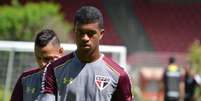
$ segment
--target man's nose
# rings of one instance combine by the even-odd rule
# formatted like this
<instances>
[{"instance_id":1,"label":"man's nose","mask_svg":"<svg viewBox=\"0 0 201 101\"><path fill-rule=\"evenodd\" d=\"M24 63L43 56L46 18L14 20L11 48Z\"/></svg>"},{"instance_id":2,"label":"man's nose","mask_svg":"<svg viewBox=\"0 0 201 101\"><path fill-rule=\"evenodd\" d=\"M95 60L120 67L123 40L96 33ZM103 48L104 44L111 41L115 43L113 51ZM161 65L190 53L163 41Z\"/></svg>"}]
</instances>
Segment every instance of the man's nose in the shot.
<instances>
[{"instance_id":1,"label":"man's nose","mask_svg":"<svg viewBox=\"0 0 201 101\"><path fill-rule=\"evenodd\" d=\"M89 36L87 34L83 34L82 39L83 40L88 41L89 40Z\"/></svg>"}]
</instances>

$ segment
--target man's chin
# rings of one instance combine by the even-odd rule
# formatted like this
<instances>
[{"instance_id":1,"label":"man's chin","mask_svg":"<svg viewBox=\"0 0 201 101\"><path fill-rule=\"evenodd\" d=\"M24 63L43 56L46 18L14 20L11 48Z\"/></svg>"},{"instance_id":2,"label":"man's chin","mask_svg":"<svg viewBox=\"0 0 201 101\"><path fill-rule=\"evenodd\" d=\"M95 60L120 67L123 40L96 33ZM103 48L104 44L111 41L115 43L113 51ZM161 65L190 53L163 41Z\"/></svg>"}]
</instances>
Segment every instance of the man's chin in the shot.
<instances>
[{"instance_id":1,"label":"man's chin","mask_svg":"<svg viewBox=\"0 0 201 101\"><path fill-rule=\"evenodd\" d=\"M91 48L89 47L82 47L81 46L80 51L83 51L81 52L85 54L86 52L86 54L90 52L91 50Z\"/></svg>"},{"instance_id":2,"label":"man's chin","mask_svg":"<svg viewBox=\"0 0 201 101\"><path fill-rule=\"evenodd\" d=\"M80 49L85 52L92 50L89 48L85 48L87 47Z\"/></svg>"}]
</instances>

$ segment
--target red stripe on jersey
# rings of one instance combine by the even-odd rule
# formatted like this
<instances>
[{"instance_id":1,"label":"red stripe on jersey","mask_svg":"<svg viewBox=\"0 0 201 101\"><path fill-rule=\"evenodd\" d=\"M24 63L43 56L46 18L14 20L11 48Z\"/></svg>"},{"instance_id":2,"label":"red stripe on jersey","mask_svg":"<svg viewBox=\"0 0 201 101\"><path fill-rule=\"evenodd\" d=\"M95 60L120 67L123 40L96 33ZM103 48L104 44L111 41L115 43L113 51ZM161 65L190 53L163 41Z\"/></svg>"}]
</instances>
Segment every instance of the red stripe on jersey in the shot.
<instances>
[{"instance_id":1,"label":"red stripe on jersey","mask_svg":"<svg viewBox=\"0 0 201 101\"><path fill-rule=\"evenodd\" d=\"M112 70L113 71L116 73L120 76L122 74L124 74L124 71L122 67L121 67L111 59L104 56L103 59L105 62Z\"/></svg>"},{"instance_id":2,"label":"red stripe on jersey","mask_svg":"<svg viewBox=\"0 0 201 101\"><path fill-rule=\"evenodd\" d=\"M43 76L45 76L43 81L42 82L42 93L48 93L55 94L55 96L57 92L57 88L56 79L54 73L54 68L57 68L58 66L63 64L67 61L73 58L74 57L74 53L71 53L67 55L63 57L62 57L49 65L47 68L47 71L45 71L45 75Z\"/></svg>"},{"instance_id":3,"label":"red stripe on jersey","mask_svg":"<svg viewBox=\"0 0 201 101\"><path fill-rule=\"evenodd\" d=\"M118 72L119 75L120 73L119 78L116 90L115 91L112 96L112 101L132 101L131 85L130 82L128 75L123 69L124 68L122 68L116 63L111 59L107 58L108 57L103 57L103 60L109 65L116 71Z\"/></svg>"},{"instance_id":4,"label":"red stripe on jersey","mask_svg":"<svg viewBox=\"0 0 201 101\"><path fill-rule=\"evenodd\" d=\"M23 77L21 78L29 76L35 73L37 73L42 70L43 70L43 69L36 67L34 68L29 69L25 71L24 71L21 77Z\"/></svg>"},{"instance_id":5,"label":"red stripe on jersey","mask_svg":"<svg viewBox=\"0 0 201 101\"><path fill-rule=\"evenodd\" d=\"M63 64L67 61L73 58L74 57L74 53L71 53L67 55L60 58L49 65L48 68L54 68L58 67L58 66Z\"/></svg>"}]
</instances>

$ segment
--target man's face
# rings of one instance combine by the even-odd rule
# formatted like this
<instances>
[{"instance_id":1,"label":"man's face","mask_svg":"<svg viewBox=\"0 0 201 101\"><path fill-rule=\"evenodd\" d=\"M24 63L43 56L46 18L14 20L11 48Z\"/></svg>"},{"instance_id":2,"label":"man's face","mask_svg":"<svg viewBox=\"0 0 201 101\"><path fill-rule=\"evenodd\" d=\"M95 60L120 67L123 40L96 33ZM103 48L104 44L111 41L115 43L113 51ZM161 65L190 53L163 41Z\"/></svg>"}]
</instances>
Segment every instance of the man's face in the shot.
<instances>
[{"instance_id":1,"label":"man's face","mask_svg":"<svg viewBox=\"0 0 201 101\"><path fill-rule=\"evenodd\" d=\"M36 46L35 49L35 54L36 60L40 68L44 68L45 67L50 63L54 61L63 56L63 52L64 53L62 48L59 48L54 46L50 43L49 43L44 47L40 48Z\"/></svg>"},{"instance_id":2,"label":"man's face","mask_svg":"<svg viewBox=\"0 0 201 101\"><path fill-rule=\"evenodd\" d=\"M76 41L75 39L77 46L78 50L84 52L91 52L96 49L97 49L97 48L99 44L99 40L102 38L103 34L103 30L100 29L98 23L90 23L88 24L82 24L78 25L80 24L75 25Z\"/></svg>"}]
</instances>

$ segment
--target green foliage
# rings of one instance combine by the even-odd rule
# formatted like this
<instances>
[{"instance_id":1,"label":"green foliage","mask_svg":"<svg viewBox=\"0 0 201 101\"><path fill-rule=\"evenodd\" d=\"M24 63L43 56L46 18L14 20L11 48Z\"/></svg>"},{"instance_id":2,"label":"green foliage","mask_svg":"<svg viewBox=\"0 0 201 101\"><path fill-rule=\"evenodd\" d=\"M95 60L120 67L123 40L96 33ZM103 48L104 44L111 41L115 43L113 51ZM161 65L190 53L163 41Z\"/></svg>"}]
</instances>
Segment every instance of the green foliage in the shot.
<instances>
[{"instance_id":1,"label":"green foliage","mask_svg":"<svg viewBox=\"0 0 201 101\"><path fill-rule=\"evenodd\" d=\"M134 99L137 101L143 101L142 93L139 87L135 85L132 85L132 90L131 88L132 92L133 96L134 94Z\"/></svg>"},{"instance_id":2,"label":"green foliage","mask_svg":"<svg viewBox=\"0 0 201 101\"><path fill-rule=\"evenodd\" d=\"M59 34L58 36L62 38L62 41L66 41L67 37L67 34L66 34L71 28L70 24L64 21L64 19L63 15L59 13L59 5L58 5L51 3L42 2L40 3L27 3L26 5L22 5L18 4L13 6L1 6L0 9L1 13L0 11L0 39L3 40L12 40L19 41L17 40L29 41L34 39L35 34L41 30L41 29L48 28L54 29ZM64 39L63 40L64 34L66 39Z\"/></svg>"},{"instance_id":3,"label":"green foliage","mask_svg":"<svg viewBox=\"0 0 201 101\"><path fill-rule=\"evenodd\" d=\"M195 95L197 99L195 100L197 101L201 101L201 89L199 88L200 89L196 89L196 95Z\"/></svg>"},{"instance_id":4,"label":"green foliage","mask_svg":"<svg viewBox=\"0 0 201 101\"><path fill-rule=\"evenodd\" d=\"M6 99L6 101L9 101L11 94L10 90L8 93L9 93L8 96L5 97L4 94L4 88L1 84L0 87L0 101L4 101L2 100Z\"/></svg>"},{"instance_id":5,"label":"green foliage","mask_svg":"<svg viewBox=\"0 0 201 101\"><path fill-rule=\"evenodd\" d=\"M197 72L195 73L201 74L201 67L200 69L201 65L201 46L200 41L196 40L192 45L189 50L189 54L188 55L189 61L191 64L192 69L195 71Z\"/></svg>"},{"instance_id":6,"label":"green foliage","mask_svg":"<svg viewBox=\"0 0 201 101\"><path fill-rule=\"evenodd\" d=\"M136 82L136 79L132 78L136 76L134 75L130 75L131 85L131 89L132 95L133 95L135 100L138 101L143 101L142 97L142 93L140 88L139 87Z\"/></svg>"},{"instance_id":7,"label":"green foliage","mask_svg":"<svg viewBox=\"0 0 201 101\"><path fill-rule=\"evenodd\" d=\"M0 100L4 99L3 98L3 93L4 95L3 91L3 90L4 89L0 88Z\"/></svg>"}]
</instances>

